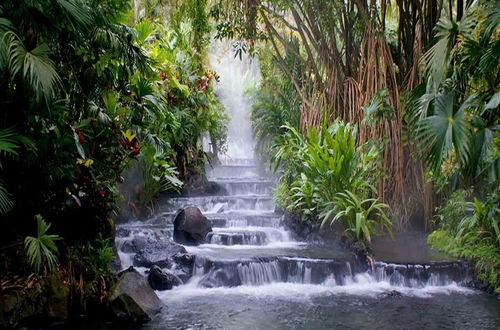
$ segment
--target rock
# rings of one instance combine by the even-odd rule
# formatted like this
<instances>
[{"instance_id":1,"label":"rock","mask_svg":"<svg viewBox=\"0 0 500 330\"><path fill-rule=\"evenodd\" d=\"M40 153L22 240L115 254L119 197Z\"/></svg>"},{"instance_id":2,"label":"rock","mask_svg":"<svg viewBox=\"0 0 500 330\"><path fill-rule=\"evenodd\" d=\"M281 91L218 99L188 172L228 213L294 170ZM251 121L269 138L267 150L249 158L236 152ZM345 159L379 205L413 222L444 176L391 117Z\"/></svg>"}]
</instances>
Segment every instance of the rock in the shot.
<instances>
[{"instance_id":1,"label":"rock","mask_svg":"<svg viewBox=\"0 0 500 330\"><path fill-rule=\"evenodd\" d=\"M148 284L145 278L132 267L120 274L118 281L112 290L112 294L110 298L110 305L115 317L121 320L140 324L148 321L163 308L163 304L153 290Z\"/></svg>"},{"instance_id":2,"label":"rock","mask_svg":"<svg viewBox=\"0 0 500 330\"><path fill-rule=\"evenodd\" d=\"M67 319L69 315L69 309L68 311L69 304L70 290L68 285L56 274L53 274L47 279L45 293L47 296L46 315L58 319Z\"/></svg>"},{"instance_id":3,"label":"rock","mask_svg":"<svg viewBox=\"0 0 500 330\"><path fill-rule=\"evenodd\" d=\"M185 253L187 252L184 247L172 241L164 239L151 243L138 251L134 257L133 262L134 266L139 267L151 267L156 265L162 268L166 268L170 266L172 262L172 258L175 254L180 253Z\"/></svg>"},{"instance_id":4,"label":"rock","mask_svg":"<svg viewBox=\"0 0 500 330\"><path fill-rule=\"evenodd\" d=\"M154 241L151 240L146 237L142 236L137 236L132 239L132 240L124 242L121 248L122 251L128 253L136 253L145 248L150 244L154 244Z\"/></svg>"},{"instance_id":5,"label":"rock","mask_svg":"<svg viewBox=\"0 0 500 330\"><path fill-rule=\"evenodd\" d=\"M127 237L129 236L131 232L130 229L125 228L121 227L117 227L115 237Z\"/></svg>"},{"instance_id":6,"label":"rock","mask_svg":"<svg viewBox=\"0 0 500 330\"><path fill-rule=\"evenodd\" d=\"M183 281L176 275L170 271L162 269L156 265L150 268L148 278L148 282L153 290L169 290L176 286L183 284Z\"/></svg>"},{"instance_id":7,"label":"rock","mask_svg":"<svg viewBox=\"0 0 500 330\"><path fill-rule=\"evenodd\" d=\"M188 206L181 210L176 216L174 222L174 240L182 244L191 245L198 245L204 242L207 234L212 231L211 224L198 208L193 206Z\"/></svg>"},{"instance_id":8,"label":"rock","mask_svg":"<svg viewBox=\"0 0 500 330\"><path fill-rule=\"evenodd\" d=\"M61 322L67 320L69 313L69 302L70 290L68 284L64 282L59 275L55 273L31 284L31 286L21 286L4 290L0 295L0 329L4 328L9 329L17 328L21 325L31 328L45 328L47 324L54 322Z\"/></svg>"},{"instance_id":9,"label":"rock","mask_svg":"<svg viewBox=\"0 0 500 330\"><path fill-rule=\"evenodd\" d=\"M192 277L192 273L195 259L194 255L187 253L178 253L173 256L173 264L170 269L185 283Z\"/></svg>"}]
</instances>

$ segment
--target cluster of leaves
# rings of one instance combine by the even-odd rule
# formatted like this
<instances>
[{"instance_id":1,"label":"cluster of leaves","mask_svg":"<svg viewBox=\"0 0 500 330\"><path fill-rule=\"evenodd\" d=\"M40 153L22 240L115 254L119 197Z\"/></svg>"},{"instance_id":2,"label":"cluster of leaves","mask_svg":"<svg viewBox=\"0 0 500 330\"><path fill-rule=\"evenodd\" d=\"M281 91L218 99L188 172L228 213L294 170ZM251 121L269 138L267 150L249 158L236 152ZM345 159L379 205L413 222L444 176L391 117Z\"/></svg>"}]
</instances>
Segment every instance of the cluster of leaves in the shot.
<instances>
[{"instance_id":1,"label":"cluster of leaves","mask_svg":"<svg viewBox=\"0 0 500 330\"><path fill-rule=\"evenodd\" d=\"M429 237L429 243L436 248L446 251L456 256L465 258L474 262L479 279L487 283L500 294L500 191L498 187L486 195L486 199L482 201L476 198L469 202L471 191L459 190L453 193L451 197L439 210L436 216L441 226L439 230L434 231Z\"/></svg>"},{"instance_id":2,"label":"cluster of leaves","mask_svg":"<svg viewBox=\"0 0 500 330\"><path fill-rule=\"evenodd\" d=\"M112 246L112 240L98 236L95 240L88 242L81 246L70 247L68 252L69 276L74 280L70 281L71 289L80 300L79 302L74 302L81 304L82 310L85 310L87 305L91 303L98 304L103 302L111 288L111 284L115 275L109 265L116 261Z\"/></svg>"},{"instance_id":3,"label":"cluster of leaves","mask_svg":"<svg viewBox=\"0 0 500 330\"><path fill-rule=\"evenodd\" d=\"M118 187L123 181L124 172L132 167L140 168L141 179L130 189L139 193L130 197L139 213L163 190L178 190L194 169L204 162L201 140L207 133L216 146L224 145L226 118L213 90L216 74L207 69L205 56L207 34L210 30L205 11L206 3L191 1L189 7L138 15L128 0L22 0L1 2L0 7L0 88L0 144L2 181L0 187L0 209L3 223L2 242L11 243L32 232L30 219L38 213L51 222L53 231L61 236L69 250L73 246L85 246L99 237L110 238L113 231L112 213L118 210L117 203L122 197ZM40 217L38 236L26 238L26 245L30 261L36 270L53 270L57 261L55 237L45 234L49 226ZM104 267L94 269L93 274L105 272ZM61 255L67 256L68 250L61 250Z\"/></svg>"},{"instance_id":4,"label":"cluster of leaves","mask_svg":"<svg viewBox=\"0 0 500 330\"><path fill-rule=\"evenodd\" d=\"M430 243L455 255L467 258L474 262L481 278L498 290L500 283L500 270L498 262L500 254L500 202L498 189L500 174L500 43L498 31L500 18L497 1L478 1L469 6L459 21L443 16L436 25L436 42L424 55L422 59L426 82L414 90L405 102L408 108L406 120L409 128L415 131L414 137L419 143L428 167L428 177L434 179L438 189L446 187L453 192L448 200L439 210L435 220L442 227L429 237ZM479 196L470 201L472 193Z\"/></svg>"},{"instance_id":5,"label":"cluster of leaves","mask_svg":"<svg viewBox=\"0 0 500 330\"><path fill-rule=\"evenodd\" d=\"M304 135L294 128L288 127L283 139L282 143L273 159L274 165L283 169L281 186L276 196L280 205L287 205L287 211L298 213L303 217L318 220L323 227L328 224L332 226L339 225L349 238L370 244L372 234L380 227L390 228L391 223L385 213L387 205L380 203L375 199L367 198L375 192L374 184L376 179L372 174L377 172L378 162L378 150L373 146L356 146L356 130L351 125L337 122L327 128L323 126L319 132L312 128Z\"/></svg>"},{"instance_id":6,"label":"cluster of leaves","mask_svg":"<svg viewBox=\"0 0 500 330\"><path fill-rule=\"evenodd\" d=\"M442 17L437 25L436 42L422 58L427 79L426 83L416 89L406 103L409 104L407 120L409 129L414 129L429 168L434 177L441 175L456 185L459 179L469 182L485 176L490 183L498 182L500 174L500 153L498 148L500 117L500 92L497 88L500 84L500 41L498 37L498 26L500 19L497 2L480 1L470 6L459 22L451 20L447 17Z\"/></svg>"}]
</instances>

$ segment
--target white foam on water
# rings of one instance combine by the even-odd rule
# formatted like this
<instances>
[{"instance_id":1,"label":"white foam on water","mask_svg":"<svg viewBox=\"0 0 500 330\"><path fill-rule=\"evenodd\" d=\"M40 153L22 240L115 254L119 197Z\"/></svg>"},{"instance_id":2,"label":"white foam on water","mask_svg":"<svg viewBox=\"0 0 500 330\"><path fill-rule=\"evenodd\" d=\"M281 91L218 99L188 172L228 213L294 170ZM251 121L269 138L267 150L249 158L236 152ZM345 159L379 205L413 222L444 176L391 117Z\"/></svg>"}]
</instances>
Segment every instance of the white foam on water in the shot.
<instances>
[{"instance_id":1,"label":"white foam on water","mask_svg":"<svg viewBox=\"0 0 500 330\"><path fill-rule=\"evenodd\" d=\"M262 232L266 235L266 239L270 242L264 246L269 246L269 244L276 242L287 242L291 241L290 233L283 228L267 227L251 226L239 227L235 226L235 227L230 226L230 227L213 228L213 233L233 233L244 232L242 233Z\"/></svg>"},{"instance_id":2,"label":"white foam on water","mask_svg":"<svg viewBox=\"0 0 500 330\"><path fill-rule=\"evenodd\" d=\"M307 243L302 242L290 241L280 242L276 241L265 245L230 245L208 244L202 244L198 246L184 246L188 253L204 255L208 255L215 256L217 251L224 250L238 250L277 249L302 249L307 247Z\"/></svg>"},{"instance_id":3,"label":"white foam on water","mask_svg":"<svg viewBox=\"0 0 500 330\"><path fill-rule=\"evenodd\" d=\"M383 296L384 294L396 291L405 296L424 298L429 298L435 295L443 294L447 295L452 294L477 294L477 291L460 286L455 283L451 283L444 286L428 286L421 288L413 288L394 286L387 282L376 282L373 278L368 280L369 277L360 277L345 285L336 285L335 281L330 278L326 280L323 284L309 284L287 283L280 282L261 285L256 286L252 285L245 285L234 287L226 287L204 288L197 286L199 278L194 278L186 284L175 288L169 291L163 291L157 292L160 298L166 302L170 302L181 301L188 298L200 296L214 296L227 295L244 296L260 298L272 298L305 301L315 297L325 296L344 295L360 296L376 298Z\"/></svg>"}]
</instances>

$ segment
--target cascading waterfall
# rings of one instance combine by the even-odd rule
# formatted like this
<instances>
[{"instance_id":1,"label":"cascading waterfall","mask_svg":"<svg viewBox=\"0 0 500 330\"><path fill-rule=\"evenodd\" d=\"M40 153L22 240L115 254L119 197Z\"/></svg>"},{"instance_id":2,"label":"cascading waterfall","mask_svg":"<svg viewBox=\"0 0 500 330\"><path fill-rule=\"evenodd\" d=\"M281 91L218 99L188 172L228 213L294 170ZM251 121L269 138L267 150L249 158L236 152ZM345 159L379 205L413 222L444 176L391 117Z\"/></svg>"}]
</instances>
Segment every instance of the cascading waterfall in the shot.
<instances>
[{"instance_id":1,"label":"cascading waterfall","mask_svg":"<svg viewBox=\"0 0 500 330\"><path fill-rule=\"evenodd\" d=\"M222 161L231 159L239 165L252 164L254 144L251 125L249 118L251 111L251 102L249 98L246 94L247 89L256 86L260 79L260 74L257 59L253 59L246 55L242 56L241 60L235 58L232 48L232 43L222 41L214 44L210 57L210 61L212 68L216 71L220 78L216 88L216 92L220 101L225 107L226 111L230 118L228 129L227 150L226 154L221 156ZM241 170L245 170L244 165ZM222 166L221 171L225 170Z\"/></svg>"},{"instance_id":2,"label":"cascading waterfall","mask_svg":"<svg viewBox=\"0 0 500 330\"><path fill-rule=\"evenodd\" d=\"M254 157L251 127L249 119L250 105L244 92L246 87L258 81L256 63L246 58L241 62L221 45L214 53L210 62L221 77L217 93L224 104L230 117L227 154L221 157L222 164L214 167L207 166L208 178L220 185L226 193L218 196L172 198L165 207L165 213L160 216L161 220L140 227L123 225L119 230L121 237L117 239L117 245L124 267L133 263L132 249L128 248L134 239L151 240L162 238L172 239L172 221L175 213L179 208L189 205L196 205L212 223L213 231L206 237L206 243L198 246L185 246L187 252L194 255L194 262L188 282L169 291L157 292L168 306L167 312L172 307L178 317L193 317L184 315L185 308L193 312L195 320L210 320L211 328L241 328L246 326L232 324L230 319L221 324L211 310L203 306L212 306L217 310L231 310L242 301L249 301L250 307L241 306L243 312L248 308L256 308L253 300L262 297L292 301L330 296L382 297L395 292L406 297L427 297L431 295L455 293L468 294L474 292L464 286L469 279L467 265L457 261L420 264L394 264L377 261L370 270L357 262L350 252L339 247L317 245L294 240L291 235L282 225L280 215L276 214L272 194L275 179L263 173ZM179 321L168 316L158 328L168 327L170 323L184 327L203 328L197 321ZM169 265L171 271L176 271L179 265ZM255 318L251 318L253 323L245 327L255 326Z\"/></svg>"}]
</instances>

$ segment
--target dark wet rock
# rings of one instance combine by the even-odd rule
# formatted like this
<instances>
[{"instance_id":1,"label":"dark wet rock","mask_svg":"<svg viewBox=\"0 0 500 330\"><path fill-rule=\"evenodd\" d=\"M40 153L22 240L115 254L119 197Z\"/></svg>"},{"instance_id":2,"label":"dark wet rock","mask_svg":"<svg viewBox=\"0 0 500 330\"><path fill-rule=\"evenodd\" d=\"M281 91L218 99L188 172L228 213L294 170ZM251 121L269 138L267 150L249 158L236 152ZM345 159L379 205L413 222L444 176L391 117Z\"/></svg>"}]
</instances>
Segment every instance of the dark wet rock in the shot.
<instances>
[{"instance_id":1,"label":"dark wet rock","mask_svg":"<svg viewBox=\"0 0 500 330\"><path fill-rule=\"evenodd\" d=\"M381 298L389 298L402 297L402 293L396 290L393 290L383 293Z\"/></svg>"},{"instance_id":2,"label":"dark wet rock","mask_svg":"<svg viewBox=\"0 0 500 330\"><path fill-rule=\"evenodd\" d=\"M146 248L147 246L155 243L155 240L153 240L143 236L137 236L132 239L132 240L124 242L121 248L122 251L126 253L136 253Z\"/></svg>"},{"instance_id":3,"label":"dark wet rock","mask_svg":"<svg viewBox=\"0 0 500 330\"><path fill-rule=\"evenodd\" d=\"M138 251L133 260L134 266L139 267L151 267L155 265L163 268L167 268L171 265L173 256L178 253L185 253L187 252L184 247L172 241L165 239L151 243L145 246L145 247Z\"/></svg>"},{"instance_id":4,"label":"dark wet rock","mask_svg":"<svg viewBox=\"0 0 500 330\"><path fill-rule=\"evenodd\" d=\"M161 269L161 268L157 266L153 266L150 270L147 278L150 285L154 290L169 290L176 286L183 284L183 282L177 275L170 271L165 269Z\"/></svg>"},{"instance_id":5,"label":"dark wet rock","mask_svg":"<svg viewBox=\"0 0 500 330\"><path fill-rule=\"evenodd\" d=\"M120 274L118 281L113 288L110 298L110 305L114 315L117 319L140 324L149 321L156 314L160 311L163 305L158 297L153 290L148 284L145 278L132 267Z\"/></svg>"},{"instance_id":6,"label":"dark wet rock","mask_svg":"<svg viewBox=\"0 0 500 330\"><path fill-rule=\"evenodd\" d=\"M174 221L174 240L182 244L191 245L198 245L204 242L207 234L212 231L211 223L196 206L188 206L178 212Z\"/></svg>"},{"instance_id":7,"label":"dark wet rock","mask_svg":"<svg viewBox=\"0 0 500 330\"><path fill-rule=\"evenodd\" d=\"M17 328L20 324L27 325L31 325L38 328L41 324L45 325L51 322L58 322L66 320L69 315L69 296L70 294L68 285L59 276L55 273L34 283L30 287L17 287L5 290L0 295L0 329L6 329Z\"/></svg>"},{"instance_id":8,"label":"dark wet rock","mask_svg":"<svg viewBox=\"0 0 500 330\"><path fill-rule=\"evenodd\" d=\"M195 260L195 256L191 254L187 253L178 253L173 256L174 265L173 270L177 276L185 282L186 282L191 278L194 264Z\"/></svg>"},{"instance_id":9,"label":"dark wet rock","mask_svg":"<svg viewBox=\"0 0 500 330\"><path fill-rule=\"evenodd\" d=\"M131 231L130 229L121 227L117 227L116 230L116 237L128 237L130 235Z\"/></svg>"}]
</instances>

